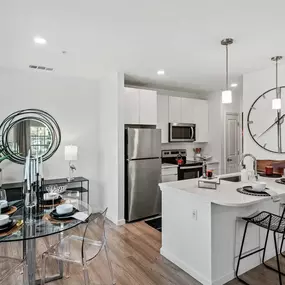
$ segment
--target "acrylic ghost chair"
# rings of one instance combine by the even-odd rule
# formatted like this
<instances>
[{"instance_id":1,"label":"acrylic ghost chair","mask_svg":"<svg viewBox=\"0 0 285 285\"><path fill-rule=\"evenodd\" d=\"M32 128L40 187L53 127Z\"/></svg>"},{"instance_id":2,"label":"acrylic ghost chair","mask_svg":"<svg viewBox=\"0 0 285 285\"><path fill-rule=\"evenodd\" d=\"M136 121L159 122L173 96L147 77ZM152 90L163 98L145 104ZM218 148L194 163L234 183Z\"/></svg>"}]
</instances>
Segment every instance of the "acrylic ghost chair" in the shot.
<instances>
[{"instance_id":1,"label":"acrylic ghost chair","mask_svg":"<svg viewBox=\"0 0 285 285\"><path fill-rule=\"evenodd\" d=\"M70 274L70 263L75 263L81 265L83 269L84 279L84 284L89 285L90 280L89 279L88 266L99 254L104 249L106 256L110 273L111 280L112 284L116 284L114 278L113 271L108 251L107 242L105 234L105 220L107 209L101 213L92 214L88 219L84 231L83 236L71 235L64 237L60 242L55 245L50 247L47 251L43 253L42 258L42 275L41 284L45 285L46 269L47 259L49 258L59 260L67 263L67 276L71 275Z\"/></svg>"}]
</instances>

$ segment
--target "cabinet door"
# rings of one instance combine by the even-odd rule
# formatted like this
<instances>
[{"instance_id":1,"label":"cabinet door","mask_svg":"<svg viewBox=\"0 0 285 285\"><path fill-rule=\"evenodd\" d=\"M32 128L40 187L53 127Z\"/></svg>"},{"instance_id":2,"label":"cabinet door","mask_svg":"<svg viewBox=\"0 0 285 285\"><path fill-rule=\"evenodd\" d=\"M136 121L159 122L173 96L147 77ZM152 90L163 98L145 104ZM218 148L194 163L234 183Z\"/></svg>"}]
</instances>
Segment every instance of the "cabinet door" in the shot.
<instances>
[{"instance_id":1,"label":"cabinet door","mask_svg":"<svg viewBox=\"0 0 285 285\"><path fill-rule=\"evenodd\" d=\"M195 99L185 98L181 98L181 119L182 123L194 123L194 107Z\"/></svg>"},{"instance_id":2,"label":"cabinet door","mask_svg":"<svg viewBox=\"0 0 285 285\"><path fill-rule=\"evenodd\" d=\"M157 114L158 118L157 127L159 129L161 129L161 142L164 143L168 143L168 122L169 124L168 114L169 110L168 97L169 96L159 95L157 97Z\"/></svg>"},{"instance_id":3,"label":"cabinet door","mask_svg":"<svg viewBox=\"0 0 285 285\"><path fill-rule=\"evenodd\" d=\"M140 124L155 125L157 125L157 93L156 91L148 90L144 90L140 89L139 103L140 115Z\"/></svg>"},{"instance_id":4,"label":"cabinet door","mask_svg":"<svg viewBox=\"0 0 285 285\"><path fill-rule=\"evenodd\" d=\"M194 122L196 125L196 141L199 142L208 142L208 101L206 100L195 100L194 105Z\"/></svg>"},{"instance_id":5,"label":"cabinet door","mask_svg":"<svg viewBox=\"0 0 285 285\"><path fill-rule=\"evenodd\" d=\"M174 97L170 96L169 99L169 122L174 123L181 123L181 98L179 97Z\"/></svg>"},{"instance_id":6,"label":"cabinet door","mask_svg":"<svg viewBox=\"0 0 285 285\"><path fill-rule=\"evenodd\" d=\"M163 184L165 182L169 182L176 181L178 180L178 176L177 174L175 175L162 175L162 180Z\"/></svg>"},{"instance_id":7,"label":"cabinet door","mask_svg":"<svg viewBox=\"0 0 285 285\"><path fill-rule=\"evenodd\" d=\"M124 101L124 123L127 124L139 124L139 91L138 89L130 88L125 88Z\"/></svg>"}]
</instances>

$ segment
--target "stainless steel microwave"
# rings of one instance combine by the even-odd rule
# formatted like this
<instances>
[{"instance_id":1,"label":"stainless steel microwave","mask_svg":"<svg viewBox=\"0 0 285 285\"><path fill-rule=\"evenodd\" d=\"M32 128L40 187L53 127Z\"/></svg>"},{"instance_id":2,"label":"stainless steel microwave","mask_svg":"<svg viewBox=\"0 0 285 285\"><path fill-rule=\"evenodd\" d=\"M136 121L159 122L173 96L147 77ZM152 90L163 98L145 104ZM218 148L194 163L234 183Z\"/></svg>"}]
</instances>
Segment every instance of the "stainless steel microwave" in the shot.
<instances>
[{"instance_id":1,"label":"stainless steel microwave","mask_svg":"<svg viewBox=\"0 0 285 285\"><path fill-rule=\"evenodd\" d=\"M169 123L169 142L194 142L196 139L196 126L195 124L177 123Z\"/></svg>"}]
</instances>

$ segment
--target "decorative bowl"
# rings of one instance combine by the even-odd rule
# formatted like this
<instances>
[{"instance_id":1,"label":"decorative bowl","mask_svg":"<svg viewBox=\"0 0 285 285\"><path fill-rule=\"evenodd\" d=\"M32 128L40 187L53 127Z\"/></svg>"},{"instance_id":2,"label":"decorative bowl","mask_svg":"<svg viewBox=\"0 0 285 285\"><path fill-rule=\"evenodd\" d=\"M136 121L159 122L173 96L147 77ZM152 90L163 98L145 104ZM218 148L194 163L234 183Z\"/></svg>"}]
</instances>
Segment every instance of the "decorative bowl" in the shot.
<instances>
[{"instance_id":1,"label":"decorative bowl","mask_svg":"<svg viewBox=\"0 0 285 285\"><path fill-rule=\"evenodd\" d=\"M0 200L0 206L1 208L5 208L8 207L8 204L7 200Z\"/></svg>"},{"instance_id":2,"label":"decorative bowl","mask_svg":"<svg viewBox=\"0 0 285 285\"><path fill-rule=\"evenodd\" d=\"M8 222L9 224L10 219L9 215L0 215L0 226L3 226L7 224Z\"/></svg>"},{"instance_id":3,"label":"decorative bowl","mask_svg":"<svg viewBox=\"0 0 285 285\"><path fill-rule=\"evenodd\" d=\"M250 185L252 186L252 190L256 191L260 191L261 192L265 191L266 187L266 183L264 182L254 182Z\"/></svg>"},{"instance_id":4,"label":"decorative bowl","mask_svg":"<svg viewBox=\"0 0 285 285\"><path fill-rule=\"evenodd\" d=\"M45 186L45 190L48 192L51 192L61 194L65 192L67 188L68 184L66 183L67 184L63 184L57 185L59 184L49 185Z\"/></svg>"},{"instance_id":5,"label":"decorative bowl","mask_svg":"<svg viewBox=\"0 0 285 285\"><path fill-rule=\"evenodd\" d=\"M46 201L53 200L57 199L59 196L59 194L57 193L44 193L43 199Z\"/></svg>"},{"instance_id":6,"label":"decorative bowl","mask_svg":"<svg viewBox=\"0 0 285 285\"><path fill-rule=\"evenodd\" d=\"M56 211L58 215L62 215L70 213L73 211L73 205L71 204L64 204L60 205L56 207Z\"/></svg>"}]
</instances>

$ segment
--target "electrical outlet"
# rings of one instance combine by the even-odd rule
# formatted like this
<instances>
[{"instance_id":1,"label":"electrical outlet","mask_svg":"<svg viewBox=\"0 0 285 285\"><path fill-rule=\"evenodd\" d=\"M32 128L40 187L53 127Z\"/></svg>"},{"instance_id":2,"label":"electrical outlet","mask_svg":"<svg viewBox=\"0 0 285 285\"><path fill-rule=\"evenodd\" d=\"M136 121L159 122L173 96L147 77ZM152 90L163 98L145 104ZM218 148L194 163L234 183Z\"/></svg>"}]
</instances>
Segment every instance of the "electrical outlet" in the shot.
<instances>
[{"instance_id":1,"label":"electrical outlet","mask_svg":"<svg viewBox=\"0 0 285 285\"><path fill-rule=\"evenodd\" d=\"M192 218L195 220L197 220L197 211L195 208L192 212Z\"/></svg>"}]
</instances>

